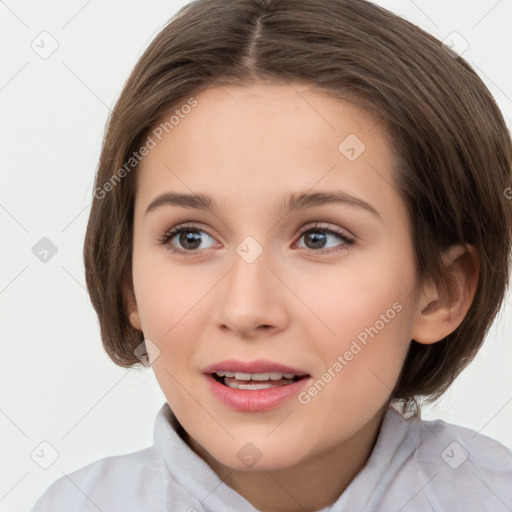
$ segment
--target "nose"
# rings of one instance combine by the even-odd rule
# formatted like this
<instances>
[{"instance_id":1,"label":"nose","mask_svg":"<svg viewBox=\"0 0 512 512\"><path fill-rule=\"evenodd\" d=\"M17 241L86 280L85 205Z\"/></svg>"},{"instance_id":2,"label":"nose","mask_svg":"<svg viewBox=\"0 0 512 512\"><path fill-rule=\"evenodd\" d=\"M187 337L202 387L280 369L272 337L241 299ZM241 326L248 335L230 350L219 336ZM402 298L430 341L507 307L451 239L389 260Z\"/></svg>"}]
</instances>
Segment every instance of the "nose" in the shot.
<instances>
[{"instance_id":1,"label":"nose","mask_svg":"<svg viewBox=\"0 0 512 512\"><path fill-rule=\"evenodd\" d=\"M286 279L275 265L271 265L270 259L264 250L252 263L247 261L237 253L235 253L233 265L226 276L217 296L216 317L218 326L225 331L229 331L238 338L253 339L265 334L270 335L285 329L288 321L286 306L287 293L290 294L285 285Z\"/></svg>"}]
</instances>

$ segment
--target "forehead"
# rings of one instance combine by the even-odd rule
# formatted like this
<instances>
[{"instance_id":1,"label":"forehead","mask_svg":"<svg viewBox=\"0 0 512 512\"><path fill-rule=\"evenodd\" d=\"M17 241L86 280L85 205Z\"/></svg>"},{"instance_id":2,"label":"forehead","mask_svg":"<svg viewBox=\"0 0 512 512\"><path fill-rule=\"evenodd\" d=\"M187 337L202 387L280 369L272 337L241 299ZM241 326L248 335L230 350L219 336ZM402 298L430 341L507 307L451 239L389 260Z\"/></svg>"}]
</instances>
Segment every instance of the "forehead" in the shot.
<instances>
[{"instance_id":1,"label":"forehead","mask_svg":"<svg viewBox=\"0 0 512 512\"><path fill-rule=\"evenodd\" d=\"M348 101L334 98L304 85L279 85L259 84L246 87L225 86L209 89L193 97L197 103L194 108L183 109L180 115L175 117L171 128L169 123L155 146L143 160L139 171L137 197L139 208L149 203L154 196L164 191L171 190L187 193L206 193L225 203L247 207L248 202L264 202L285 192L301 192L305 189L343 189L354 195L365 196L365 201L380 204L399 200L394 185L394 160L387 132L375 115ZM172 113L161 118L164 124ZM178 104L173 112L181 110Z\"/></svg>"}]
</instances>

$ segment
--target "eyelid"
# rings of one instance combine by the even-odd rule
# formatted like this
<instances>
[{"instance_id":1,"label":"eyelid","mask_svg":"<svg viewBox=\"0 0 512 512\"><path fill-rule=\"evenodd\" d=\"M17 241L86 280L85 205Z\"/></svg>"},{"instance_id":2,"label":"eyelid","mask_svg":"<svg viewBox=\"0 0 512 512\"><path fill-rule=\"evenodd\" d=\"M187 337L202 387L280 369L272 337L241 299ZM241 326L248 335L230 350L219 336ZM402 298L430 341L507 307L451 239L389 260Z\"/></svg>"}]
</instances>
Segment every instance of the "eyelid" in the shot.
<instances>
[{"instance_id":1,"label":"eyelid","mask_svg":"<svg viewBox=\"0 0 512 512\"><path fill-rule=\"evenodd\" d=\"M300 228L299 232L300 236L306 232L311 231L317 229L319 230L331 232L350 240L351 243L356 241L356 237L347 230L343 228L335 227L337 228L330 227L328 223L324 223L319 221L315 221L313 225L307 224Z\"/></svg>"}]
</instances>

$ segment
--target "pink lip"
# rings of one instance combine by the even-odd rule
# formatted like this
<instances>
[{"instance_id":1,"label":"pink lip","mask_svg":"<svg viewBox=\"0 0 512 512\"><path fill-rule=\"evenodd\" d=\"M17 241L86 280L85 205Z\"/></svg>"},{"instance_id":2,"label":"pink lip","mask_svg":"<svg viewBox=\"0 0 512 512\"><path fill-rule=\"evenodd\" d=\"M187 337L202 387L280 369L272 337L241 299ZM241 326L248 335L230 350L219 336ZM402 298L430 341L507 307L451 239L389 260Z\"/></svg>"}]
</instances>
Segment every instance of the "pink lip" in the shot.
<instances>
[{"instance_id":1,"label":"pink lip","mask_svg":"<svg viewBox=\"0 0 512 512\"><path fill-rule=\"evenodd\" d=\"M208 374L212 374L218 371L222 371L246 373L268 373L272 372L281 373L292 373L298 376L304 376L309 375L308 372L263 359L260 359L252 361L245 361L230 359L213 364L203 369L203 373Z\"/></svg>"},{"instance_id":2,"label":"pink lip","mask_svg":"<svg viewBox=\"0 0 512 512\"><path fill-rule=\"evenodd\" d=\"M303 378L290 384L278 386L273 388L254 390L233 389L219 382L210 374L205 376L208 380L211 392L218 400L232 409L243 412L262 412L276 407L295 396L311 381L311 377ZM260 373L252 371L248 373Z\"/></svg>"}]
</instances>

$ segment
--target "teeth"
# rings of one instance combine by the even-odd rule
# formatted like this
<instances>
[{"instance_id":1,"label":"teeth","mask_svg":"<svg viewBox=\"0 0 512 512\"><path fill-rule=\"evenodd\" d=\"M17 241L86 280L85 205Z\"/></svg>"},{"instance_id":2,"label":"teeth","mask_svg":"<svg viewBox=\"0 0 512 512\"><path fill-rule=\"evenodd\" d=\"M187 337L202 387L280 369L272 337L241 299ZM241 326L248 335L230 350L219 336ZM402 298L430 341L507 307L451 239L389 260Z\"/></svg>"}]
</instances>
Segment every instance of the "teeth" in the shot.
<instances>
[{"instance_id":1,"label":"teeth","mask_svg":"<svg viewBox=\"0 0 512 512\"><path fill-rule=\"evenodd\" d=\"M276 383L269 382L253 383L244 384L237 381L238 380L231 381L233 380L226 380L225 383L228 387L237 389L250 390L267 389L289 384L291 381Z\"/></svg>"},{"instance_id":2,"label":"teeth","mask_svg":"<svg viewBox=\"0 0 512 512\"><path fill-rule=\"evenodd\" d=\"M251 380L262 381L288 379L293 379L296 375L292 373L280 373L276 372L264 373L255 373L253 374L237 372L217 371L216 374L220 377L233 377L238 380L244 380L246 381Z\"/></svg>"},{"instance_id":3,"label":"teeth","mask_svg":"<svg viewBox=\"0 0 512 512\"><path fill-rule=\"evenodd\" d=\"M251 376L252 380L261 381L265 381L270 380L270 374L268 373L260 373L258 374L251 374Z\"/></svg>"}]
</instances>

